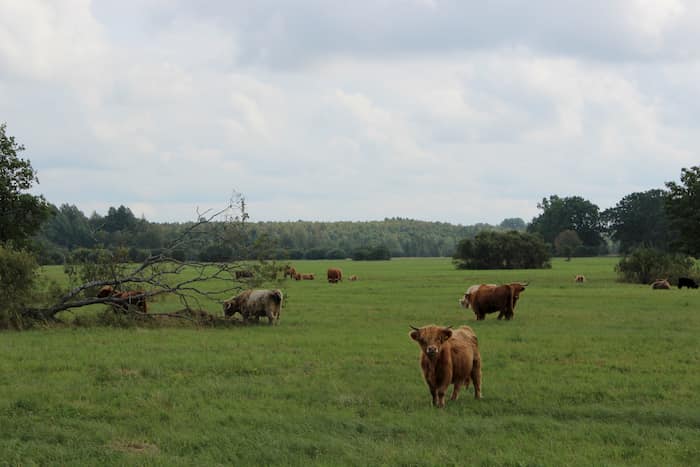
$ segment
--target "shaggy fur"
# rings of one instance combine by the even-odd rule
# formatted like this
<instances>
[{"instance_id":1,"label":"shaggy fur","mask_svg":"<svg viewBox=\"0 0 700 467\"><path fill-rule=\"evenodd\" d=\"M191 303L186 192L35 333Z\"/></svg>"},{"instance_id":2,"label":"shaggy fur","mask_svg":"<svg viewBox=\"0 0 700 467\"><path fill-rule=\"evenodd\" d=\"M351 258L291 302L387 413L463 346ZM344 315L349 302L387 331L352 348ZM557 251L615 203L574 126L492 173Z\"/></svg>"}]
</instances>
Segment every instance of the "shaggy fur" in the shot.
<instances>
[{"instance_id":1,"label":"shaggy fur","mask_svg":"<svg viewBox=\"0 0 700 467\"><path fill-rule=\"evenodd\" d=\"M265 289L250 289L239 294L224 302L223 309L225 317L231 317L238 312L246 323L251 317L258 321L261 316L267 316L270 325L279 323L281 308L283 297L282 291L278 289L273 290Z\"/></svg>"},{"instance_id":2,"label":"shaggy fur","mask_svg":"<svg viewBox=\"0 0 700 467\"><path fill-rule=\"evenodd\" d=\"M499 311L498 319L505 317L507 321L514 317L514 311L521 292L525 291L525 285L518 283L512 283L493 287L489 286L481 286L474 292L470 294L469 301L477 320L484 320L487 314Z\"/></svg>"},{"instance_id":3,"label":"shaggy fur","mask_svg":"<svg viewBox=\"0 0 700 467\"><path fill-rule=\"evenodd\" d=\"M445 407L445 395L450 384L454 384L451 399L456 400L462 386L468 387L470 380L474 384L475 399L481 399L481 361L477 338L472 329L466 325L454 330L449 328L430 325L418 329L414 328L409 335L421 347L420 364L424 378L430 390L433 405L437 407Z\"/></svg>"},{"instance_id":4,"label":"shaggy fur","mask_svg":"<svg viewBox=\"0 0 700 467\"><path fill-rule=\"evenodd\" d=\"M340 269L336 268L329 268L327 271L327 278L329 283L336 283L340 281L342 281L342 272Z\"/></svg>"}]
</instances>

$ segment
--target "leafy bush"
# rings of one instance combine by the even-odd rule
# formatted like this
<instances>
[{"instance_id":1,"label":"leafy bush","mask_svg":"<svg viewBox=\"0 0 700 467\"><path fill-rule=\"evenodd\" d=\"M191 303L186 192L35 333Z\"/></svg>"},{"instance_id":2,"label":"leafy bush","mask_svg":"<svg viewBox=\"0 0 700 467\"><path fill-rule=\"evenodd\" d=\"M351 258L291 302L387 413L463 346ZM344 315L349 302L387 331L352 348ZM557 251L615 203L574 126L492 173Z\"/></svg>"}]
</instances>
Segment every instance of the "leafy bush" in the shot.
<instances>
[{"instance_id":1,"label":"leafy bush","mask_svg":"<svg viewBox=\"0 0 700 467\"><path fill-rule=\"evenodd\" d=\"M640 248L635 250L629 255L621 259L615 269L618 274L620 281L625 282L647 284L657 279L667 279L673 283L677 283L679 277L697 276L697 269L695 266L695 261L690 257L678 254L673 254L665 253L656 249L648 248Z\"/></svg>"},{"instance_id":2,"label":"leafy bush","mask_svg":"<svg viewBox=\"0 0 700 467\"><path fill-rule=\"evenodd\" d=\"M459 242L453 258L455 264L458 269L511 269L544 268L551 267L549 260L550 254L543 240L537 235L514 231L507 232L486 231L478 233L473 239L464 239Z\"/></svg>"},{"instance_id":3,"label":"leafy bush","mask_svg":"<svg viewBox=\"0 0 700 467\"><path fill-rule=\"evenodd\" d=\"M0 245L0 328L23 328L20 312L29 305L32 299L32 292L37 279L36 273L38 265L34 256L28 252L9 249Z\"/></svg>"},{"instance_id":4,"label":"leafy bush","mask_svg":"<svg viewBox=\"0 0 700 467\"><path fill-rule=\"evenodd\" d=\"M360 248L355 250L352 255L353 260L391 260L391 255L390 250L385 246L381 245L373 247L365 248Z\"/></svg>"}]
</instances>

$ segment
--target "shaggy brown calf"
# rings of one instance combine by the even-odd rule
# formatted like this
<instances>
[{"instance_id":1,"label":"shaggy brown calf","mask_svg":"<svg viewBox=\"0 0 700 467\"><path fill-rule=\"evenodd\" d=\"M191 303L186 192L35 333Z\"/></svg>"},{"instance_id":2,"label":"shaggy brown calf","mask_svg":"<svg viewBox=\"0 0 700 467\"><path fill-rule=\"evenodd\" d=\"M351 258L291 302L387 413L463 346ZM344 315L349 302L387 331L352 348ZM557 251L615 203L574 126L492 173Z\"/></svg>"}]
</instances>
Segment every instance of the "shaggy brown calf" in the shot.
<instances>
[{"instance_id":1,"label":"shaggy brown calf","mask_svg":"<svg viewBox=\"0 0 700 467\"><path fill-rule=\"evenodd\" d=\"M304 280L314 280L315 278L315 274L311 273L304 273L306 274L301 274L301 279Z\"/></svg>"},{"instance_id":2,"label":"shaggy brown calf","mask_svg":"<svg viewBox=\"0 0 700 467\"><path fill-rule=\"evenodd\" d=\"M586 277L583 275L576 275L574 281L574 282L578 283L582 283L586 282Z\"/></svg>"},{"instance_id":3,"label":"shaggy brown calf","mask_svg":"<svg viewBox=\"0 0 700 467\"><path fill-rule=\"evenodd\" d=\"M349 281L356 281L358 280L358 276L356 275L352 275L349 277Z\"/></svg>"},{"instance_id":4,"label":"shaggy brown calf","mask_svg":"<svg viewBox=\"0 0 700 467\"><path fill-rule=\"evenodd\" d=\"M514 310L520 295L525 289L525 285L520 283L512 283L494 287L490 286L482 286L470 294L469 301L477 320L484 320L486 314L492 313L499 311L498 319L505 317L507 321L514 317Z\"/></svg>"},{"instance_id":5,"label":"shaggy brown calf","mask_svg":"<svg viewBox=\"0 0 700 467\"><path fill-rule=\"evenodd\" d=\"M297 273L296 269L292 266L288 266L285 268L284 275L285 279L287 277L294 278Z\"/></svg>"},{"instance_id":6,"label":"shaggy brown calf","mask_svg":"<svg viewBox=\"0 0 700 467\"><path fill-rule=\"evenodd\" d=\"M342 272L340 269L336 268L329 268L327 271L327 279L329 283L336 283L340 281L342 281Z\"/></svg>"},{"instance_id":7,"label":"shaggy brown calf","mask_svg":"<svg viewBox=\"0 0 700 467\"><path fill-rule=\"evenodd\" d=\"M109 285L101 287L97 294L98 298L112 297L120 300L120 302L111 304L115 309L119 308L124 311L128 311L129 306L136 306L142 313L147 313L147 304L145 296L144 296L146 292L142 290L137 290L121 292L115 291L113 287Z\"/></svg>"},{"instance_id":8,"label":"shaggy brown calf","mask_svg":"<svg viewBox=\"0 0 700 467\"><path fill-rule=\"evenodd\" d=\"M455 401L462 386L468 387L470 380L473 382L476 400L481 398L481 361L477 338L471 328L467 326L463 326L455 330L445 327L431 325L418 328L411 326L412 330L409 336L418 343L421 349L420 364L424 378L430 390L433 405L437 407L445 407L445 395L450 384L454 384L451 399Z\"/></svg>"}]
</instances>

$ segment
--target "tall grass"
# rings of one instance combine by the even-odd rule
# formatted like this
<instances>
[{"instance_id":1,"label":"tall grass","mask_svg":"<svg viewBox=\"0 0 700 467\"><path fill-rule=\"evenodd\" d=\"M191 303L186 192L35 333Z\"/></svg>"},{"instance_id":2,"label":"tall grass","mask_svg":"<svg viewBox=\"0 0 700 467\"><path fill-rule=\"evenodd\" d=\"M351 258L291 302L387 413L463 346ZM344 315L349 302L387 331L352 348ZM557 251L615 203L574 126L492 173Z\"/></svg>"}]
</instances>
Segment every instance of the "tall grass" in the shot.
<instances>
[{"instance_id":1,"label":"tall grass","mask_svg":"<svg viewBox=\"0 0 700 467\"><path fill-rule=\"evenodd\" d=\"M221 329L121 329L104 327L51 329L0 333L0 464L301 465L694 465L700 457L700 346L698 342L700 292L692 290L651 291L650 287L617 283L612 258L554 261L552 270L456 271L447 259L397 259L386 262L295 261L298 271L316 273L317 281L284 282L287 299L279 326L262 325ZM474 400L471 388L441 410L433 408L418 366L418 346L408 337L409 325L431 324L471 325L478 335L483 361L483 400ZM520 298L513 322L497 321L494 314L477 323L470 310L459 309L457 301L471 283L528 280L530 285ZM340 266L346 275L357 274L360 281L330 285L323 280L328 265ZM162 301L149 307L155 312L176 307L177 302ZM574 274L586 274L586 284L574 284ZM220 312L219 305L212 302L208 311Z\"/></svg>"}]
</instances>

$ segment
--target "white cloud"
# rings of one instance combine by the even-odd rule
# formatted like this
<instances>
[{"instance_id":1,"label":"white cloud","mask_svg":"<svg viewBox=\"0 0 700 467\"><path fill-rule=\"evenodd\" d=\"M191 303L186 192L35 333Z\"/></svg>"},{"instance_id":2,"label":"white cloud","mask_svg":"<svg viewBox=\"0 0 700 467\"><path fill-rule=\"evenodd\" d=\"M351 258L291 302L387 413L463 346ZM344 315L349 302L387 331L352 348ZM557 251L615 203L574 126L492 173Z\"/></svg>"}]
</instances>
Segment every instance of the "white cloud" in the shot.
<instances>
[{"instance_id":1,"label":"white cloud","mask_svg":"<svg viewBox=\"0 0 700 467\"><path fill-rule=\"evenodd\" d=\"M36 188L55 204L73 203L85 211L123 204L153 220L191 220L195 209L223 204L233 188L245 194L254 219L378 219L395 216L463 223L498 222L507 217L532 218L540 199L551 194L582 196L606 208L630 192L660 187L696 161L700 67L696 48L700 5L687 1L614 0L605 4L537 2L475 2L403 0L353 3L352 10L334 2L303 0L292 4L280 1L191 3L178 0L22 2L0 0L0 100L8 130L24 144L42 183Z\"/></svg>"}]
</instances>

